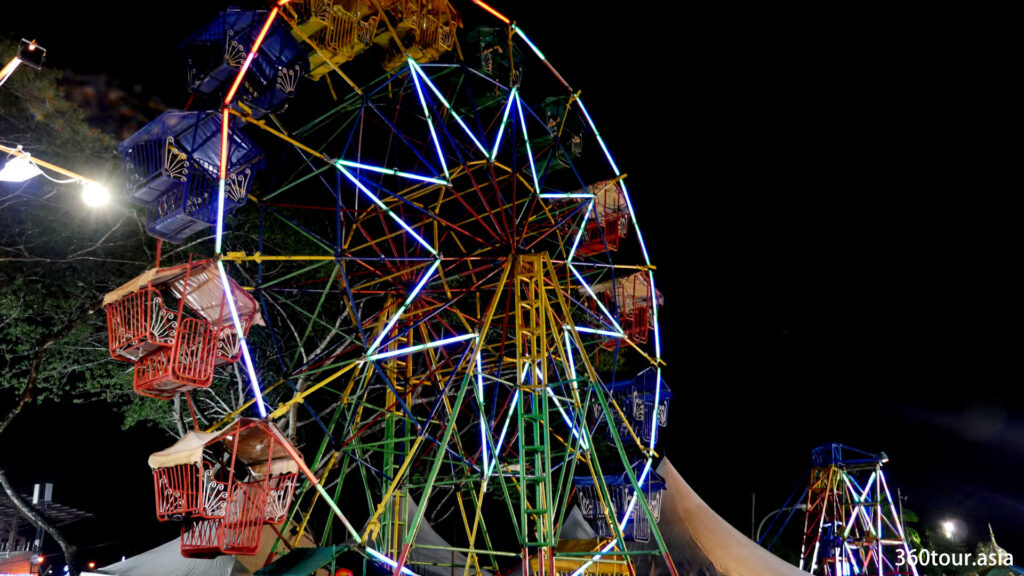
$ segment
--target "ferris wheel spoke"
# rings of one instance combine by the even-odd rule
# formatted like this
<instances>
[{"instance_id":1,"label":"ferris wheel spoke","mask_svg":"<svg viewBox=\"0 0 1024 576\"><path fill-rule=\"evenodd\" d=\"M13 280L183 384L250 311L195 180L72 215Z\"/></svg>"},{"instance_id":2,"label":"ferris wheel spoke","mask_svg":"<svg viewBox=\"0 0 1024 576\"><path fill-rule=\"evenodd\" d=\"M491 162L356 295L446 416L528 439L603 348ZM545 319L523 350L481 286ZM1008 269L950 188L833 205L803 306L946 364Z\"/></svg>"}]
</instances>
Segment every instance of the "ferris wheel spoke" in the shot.
<instances>
[{"instance_id":1,"label":"ferris wheel spoke","mask_svg":"<svg viewBox=\"0 0 1024 576\"><path fill-rule=\"evenodd\" d=\"M499 231L504 231L508 229L502 226L495 218L495 213L500 213L503 208L499 203L498 207L492 208L487 200L483 190L477 180L473 175L473 171L467 171L466 175L470 182L472 187L477 192L477 197L480 201L485 215L489 218L494 230ZM493 187L496 183L492 169L485 175L489 177L489 182ZM494 232L495 237L498 241L503 243L508 241L508 238Z\"/></svg>"},{"instance_id":2,"label":"ferris wheel spoke","mask_svg":"<svg viewBox=\"0 0 1024 576\"><path fill-rule=\"evenodd\" d=\"M408 189L400 193L394 192L382 186L376 186L376 189L392 199L391 206L399 205L407 207L424 216L428 219L448 229L460 232L470 239L478 241L482 241L482 239L474 235L460 225L451 222L434 211L414 202L416 195L411 193ZM429 223L425 221L415 226L418 227L426 227ZM385 200L382 202L386 205L389 203Z\"/></svg>"},{"instance_id":3,"label":"ferris wheel spoke","mask_svg":"<svg viewBox=\"0 0 1024 576\"><path fill-rule=\"evenodd\" d=\"M391 210L351 173L343 167L338 166L338 168L350 181L372 201L380 207L390 217L411 235L419 243L432 254L437 255L436 250L414 230Z\"/></svg>"},{"instance_id":4,"label":"ferris wheel spoke","mask_svg":"<svg viewBox=\"0 0 1024 576\"><path fill-rule=\"evenodd\" d=\"M366 102L364 106L374 112L375 116L387 127L391 134L404 144L406 150L412 153L422 164L428 168L428 172L436 174L443 173L438 169L420 153L421 146L414 145L409 139L405 132L397 128L394 123L390 120L380 111L376 105L371 102ZM443 171L447 174L447 168ZM447 180L450 181L450 176Z\"/></svg>"},{"instance_id":5,"label":"ferris wheel spoke","mask_svg":"<svg viewBox=\"0 0 1024 576\"><path fill-rule=\"evenodd\" d=\"M424 82L437 99L441 102L449 113L455 118L457 123L485 157L489 153L480 141L469 127L465 123L461 117L426 74L418 64L410 57L409 64Z\"/></svg>"}]
</instances>

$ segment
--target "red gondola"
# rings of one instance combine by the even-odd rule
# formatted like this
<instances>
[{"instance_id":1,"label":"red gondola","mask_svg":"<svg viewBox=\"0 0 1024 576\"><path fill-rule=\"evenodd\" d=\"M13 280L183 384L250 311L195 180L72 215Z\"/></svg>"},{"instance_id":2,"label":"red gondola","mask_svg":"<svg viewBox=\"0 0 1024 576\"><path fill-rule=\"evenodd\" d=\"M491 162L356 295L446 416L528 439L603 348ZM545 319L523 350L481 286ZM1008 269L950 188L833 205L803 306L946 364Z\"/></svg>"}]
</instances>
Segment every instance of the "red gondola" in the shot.
<instances>
[{"instance_id":1,"label":"red gondola","mask_svg":"<svg viewBox=\"0 0 1024 576\"><path fill-rule=\"evenodd\" d=\"M174 267L151 269L106 295L104 301L107 315L109 350L114 359L135 363L134 388L139 395L165 399L187 390L210 387L216 365L238 361L240 352L238 334L232 321L223 286L225 279L236 306L243 336L253 324L263 325L258 304L243 288L229 278L223 279L214 260L202 260Z\"/></svg>"},{"instance_id":2,"label":"red gondola","mask_svg":"<svg viewBox=\"0 0 1024 576\"><path fill-rule=\"evenodd\" d=\"M298 454L274 425L257 420L242 418L218 433L190 432L168 449L151 455L149 462L154 474L157 516L160 521L184 519L188 523L182 527L181 550L183 555L191 557L208 557L223 554L255 554L259 546L263 524L279 524L284 521L296 485L298 466L290 454Z\"/></svg>"}]
</instances>

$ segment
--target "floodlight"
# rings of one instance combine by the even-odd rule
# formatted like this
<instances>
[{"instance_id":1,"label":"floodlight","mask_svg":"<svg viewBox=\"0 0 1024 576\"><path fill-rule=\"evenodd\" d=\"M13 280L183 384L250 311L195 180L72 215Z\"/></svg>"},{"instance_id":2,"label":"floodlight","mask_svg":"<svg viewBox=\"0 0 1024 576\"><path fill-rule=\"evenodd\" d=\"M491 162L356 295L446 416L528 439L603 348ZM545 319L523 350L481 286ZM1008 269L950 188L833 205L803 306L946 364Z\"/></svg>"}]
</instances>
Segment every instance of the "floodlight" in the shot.
<instances>
[{"instance_id":1,"label":"floodlight","mask_svg":"<svg viewBox=\"0 0 1024 576\"><path fill-rule=\"evenodd\" d=\"M31 160L28 153L10 158L0 171L0 181L13 182L23 182L32 178L42 173L42 172Z\"/></svg>"}]
</instances>

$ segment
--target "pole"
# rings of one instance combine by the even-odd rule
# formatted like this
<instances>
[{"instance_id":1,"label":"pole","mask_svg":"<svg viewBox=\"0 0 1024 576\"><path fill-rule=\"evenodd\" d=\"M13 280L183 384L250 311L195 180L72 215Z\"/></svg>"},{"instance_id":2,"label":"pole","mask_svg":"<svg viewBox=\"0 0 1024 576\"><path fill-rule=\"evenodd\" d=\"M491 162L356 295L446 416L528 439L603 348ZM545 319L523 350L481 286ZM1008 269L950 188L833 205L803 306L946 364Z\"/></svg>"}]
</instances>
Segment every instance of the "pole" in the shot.
<instances>
[{"instance_id":1,"label":"pole","mask_svg":"<svg viewBox=\"0 0 1024 576\"><path fill-rule=\"evenodd\" d=\"M755 534L754 541L759 543L760 539L761 531L763 528L766 521L772 517L782 512L794 510L807 510L807 504L800 504L800 505L789 507L785 507L771 512L763 518L758 526Z\"/></svg>"},{"instance_id":2,"label":"pole","mask_svg":"<svg viewBox=\"0 0 1024 576\"><path fill-rule=\"evenodd\" d=\"M756 506L756 493L752 493L751 496L752 503L751 504L751 536L756 542L755 533Z\"/></svg>"}]
</instances>

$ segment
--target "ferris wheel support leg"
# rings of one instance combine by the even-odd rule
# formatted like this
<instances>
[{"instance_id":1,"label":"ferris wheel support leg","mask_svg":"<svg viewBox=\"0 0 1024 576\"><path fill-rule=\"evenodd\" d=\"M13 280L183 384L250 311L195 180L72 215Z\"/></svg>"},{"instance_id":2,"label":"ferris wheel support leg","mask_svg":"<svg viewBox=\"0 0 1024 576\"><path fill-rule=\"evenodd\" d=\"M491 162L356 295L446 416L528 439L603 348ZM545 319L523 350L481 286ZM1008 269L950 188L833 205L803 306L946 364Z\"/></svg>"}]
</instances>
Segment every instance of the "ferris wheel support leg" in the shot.
<instances>
[{"instance_id":1,"label":"ferris wheel support leg","mask_svg":"<svg viewBox=\"0 0 1024 576\"><path fill-rule=\"evenodd\" d=\"M441 466L444 461L443 454L449 443L455 428L456 420L455 415L458 414L466 395L466 391L471 381L471 371L467 371L464 377L457 396L448 422L438 448L438 454L433 462L414 518L406 536L407 541L403 546L402 552L394 569L394 574L399 574L405 564L410 547L416 536L424 515L428 507L428 502L433 490L433 486ZM421 431L421 437L426 434L427 424Z\"/></svg>"},{"instance_id":2,"label":"ferris wheel support leg","mask_svg":"<svg viewBox=\"0 0 1024 576\"><path fill-rule=\"evenodd\" d=\"M589 449L585 460L603 502L605 519L611 530L614 540L603 548L602 553L617 545L621 551L627 551L622 530L618 521L609 515L608 510L614 509L601 466L595 451ZM599 378L587 355L583 354L581 358L586 375L586 380L591 389L600 389ZM554 290L555 298L564 318L571 318L571 311L561 290ZM569 341L580 350L585 349L574 325L570 322L568 326ZM580 432L588 447L595 446L588 427L582 426ZM544 257L544 265L550 278L558 278L549 257ZM600 556L594 556L572 575L577 576L597 560ZM580 405L579 392L577 387L573 385L573 393L576 404ZM575 362L571 362L572 374L576 374ZM632 571L632 562L627 558L627 564ZM554 315L549 302L548 313ZM621 452L622 445L620 440L617 446ZM620 453L621 458L625 459L625 453ZM567 358L571 351L565 352ZM631 465L627 464L627 468L631 469ZM661 551L667 551L662 546Z\"/></svg>"}]
</instances>

